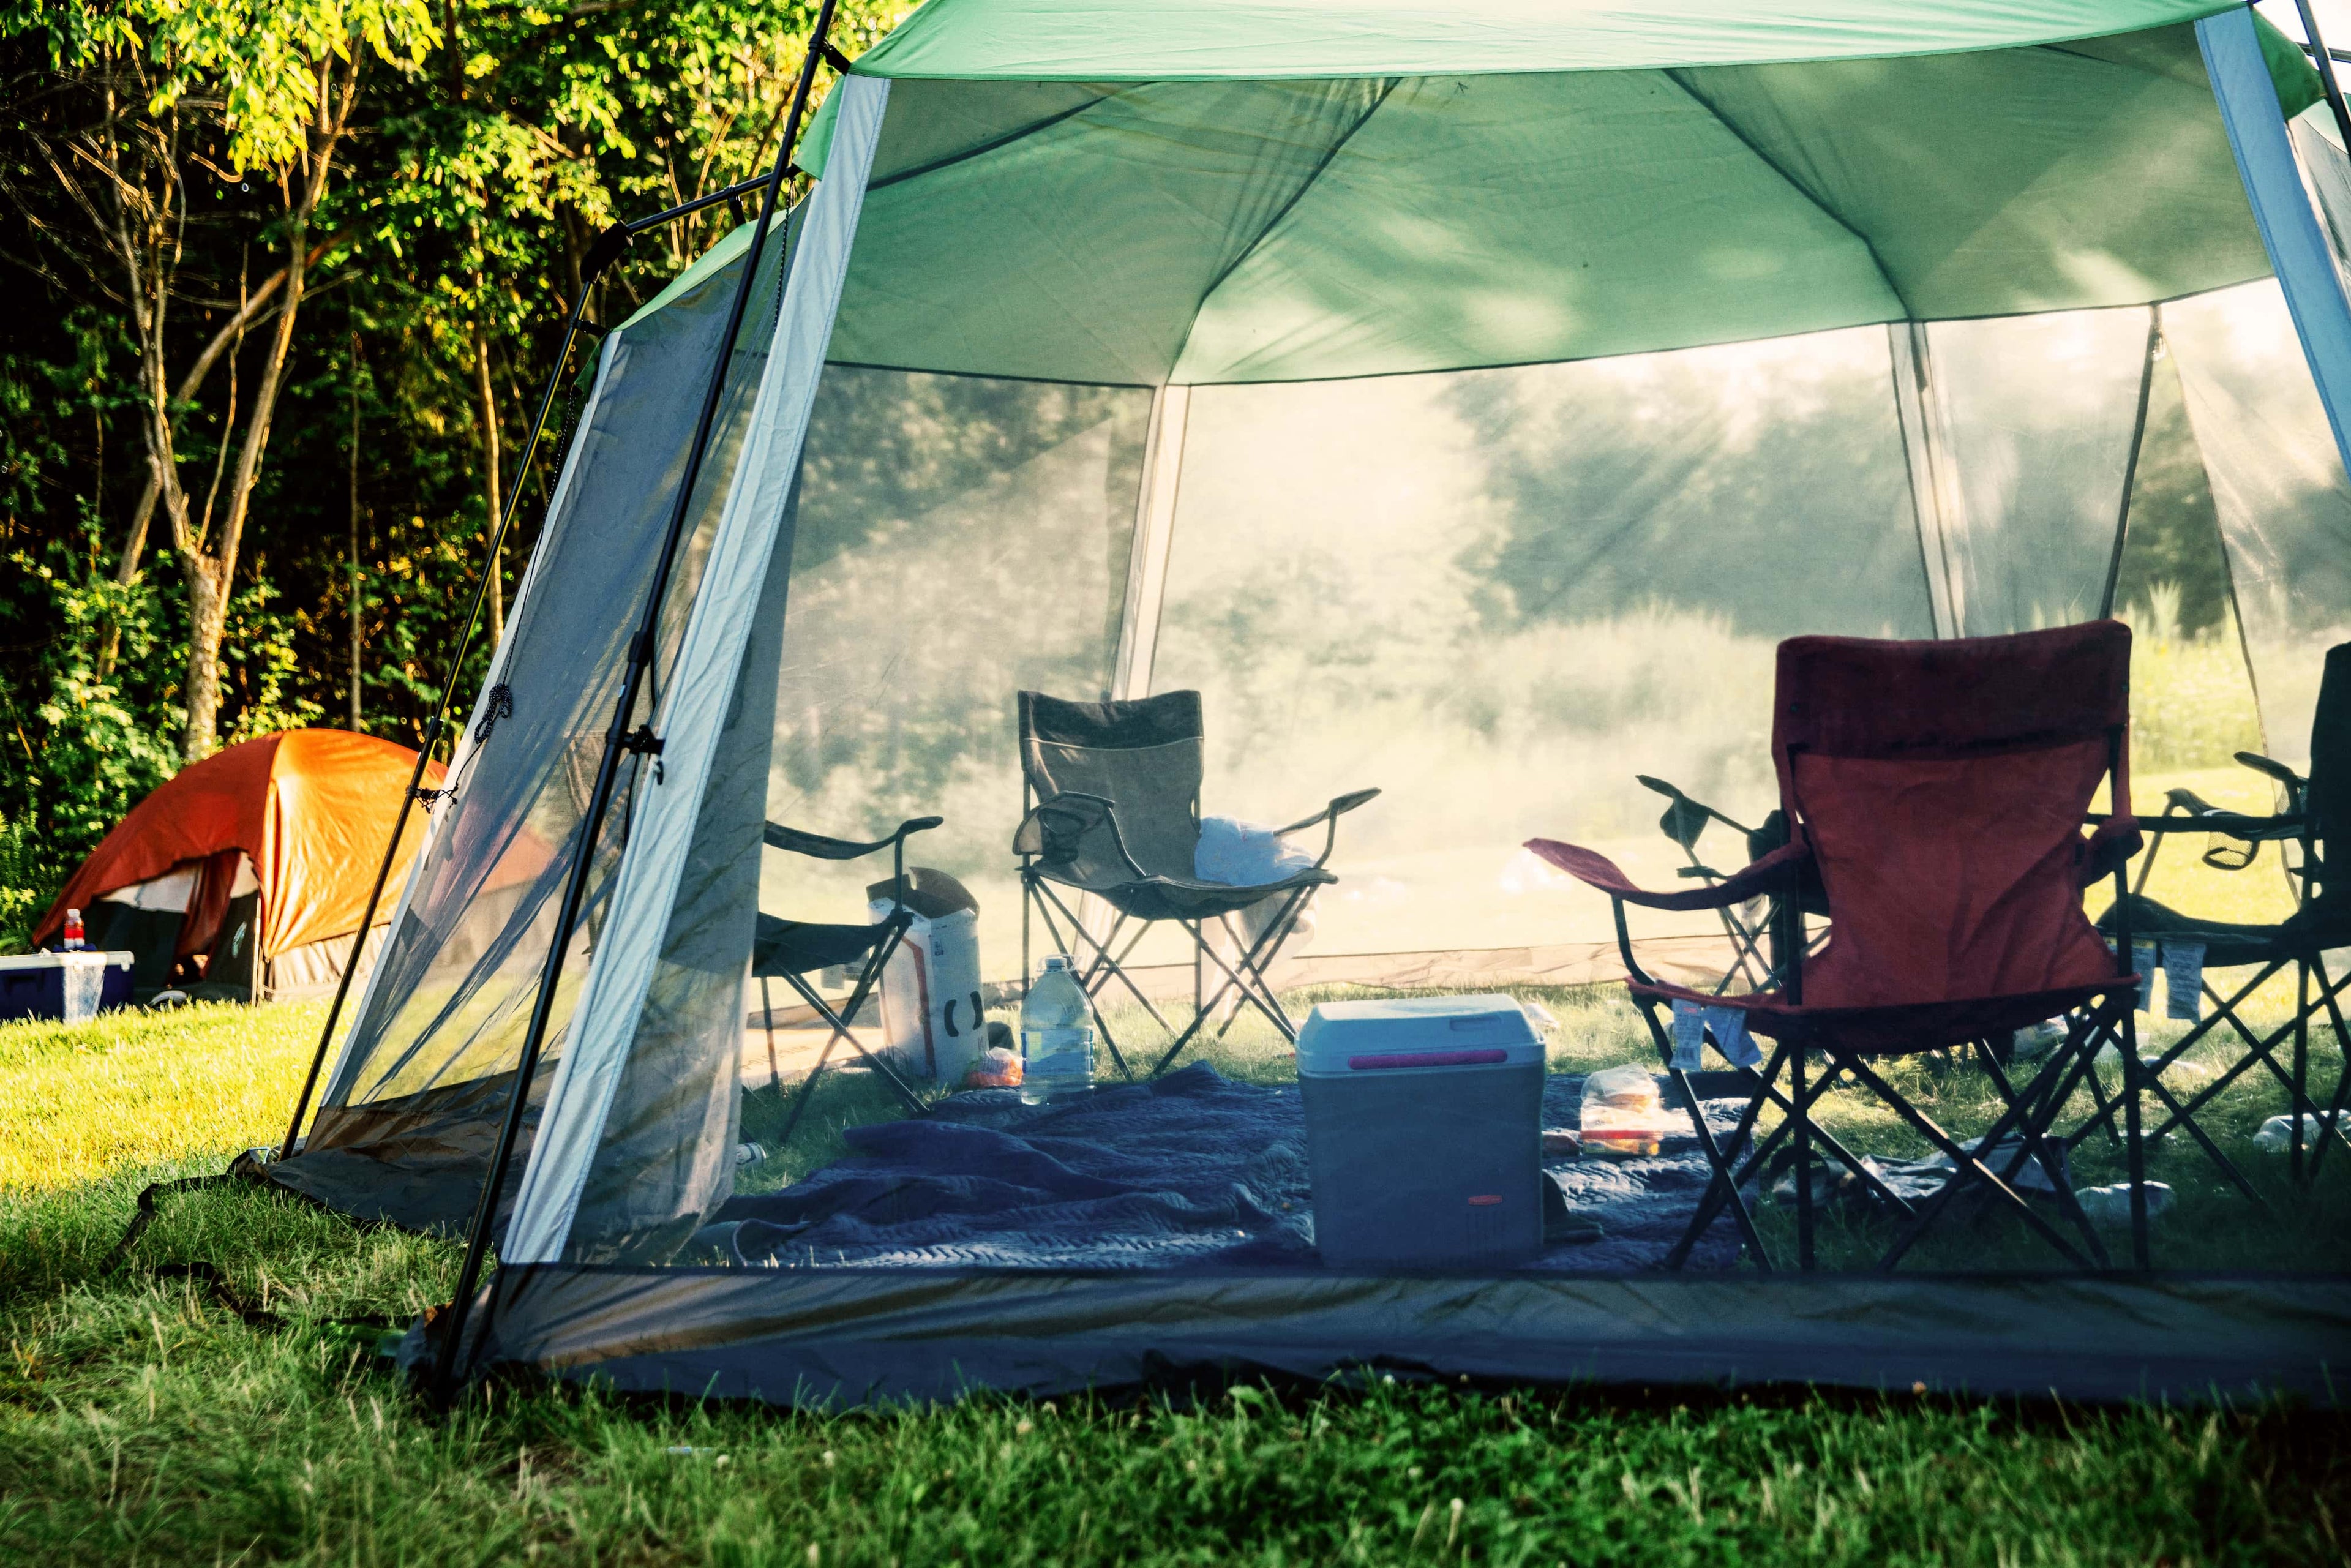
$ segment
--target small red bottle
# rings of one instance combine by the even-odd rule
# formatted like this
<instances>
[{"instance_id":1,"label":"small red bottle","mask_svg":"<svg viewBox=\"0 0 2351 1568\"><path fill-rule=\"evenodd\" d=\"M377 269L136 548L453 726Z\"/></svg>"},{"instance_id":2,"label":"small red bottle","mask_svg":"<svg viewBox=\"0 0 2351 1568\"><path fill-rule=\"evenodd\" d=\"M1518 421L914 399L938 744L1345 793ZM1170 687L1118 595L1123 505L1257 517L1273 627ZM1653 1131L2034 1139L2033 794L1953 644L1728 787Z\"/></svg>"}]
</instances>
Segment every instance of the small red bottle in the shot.
<instances>
[{"instance_id":1,"label":"small red bottle","mask_svg":"<svg viewBox=\"0 0 2351 1568\"><path fill-rule=\"evenodd\" d=\"M62 947L65 951L80 951L86 947L86 929L79 908L68 908L64 920Z\"/></svg>"}]
</instances>

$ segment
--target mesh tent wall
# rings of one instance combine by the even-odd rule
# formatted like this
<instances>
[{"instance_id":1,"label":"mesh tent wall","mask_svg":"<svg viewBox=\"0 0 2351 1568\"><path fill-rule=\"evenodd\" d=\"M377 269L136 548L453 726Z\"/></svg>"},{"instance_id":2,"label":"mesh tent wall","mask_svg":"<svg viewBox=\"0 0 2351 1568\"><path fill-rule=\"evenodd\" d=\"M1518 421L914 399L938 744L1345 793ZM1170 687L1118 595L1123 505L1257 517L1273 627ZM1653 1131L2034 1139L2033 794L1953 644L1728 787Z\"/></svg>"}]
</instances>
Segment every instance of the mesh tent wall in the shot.
<instances>
[{"instance_id":1,"label":"mesh tent wall","mask_svg":"<svg viewBox=\"0 0 2351 1568\"><path fill-rule=\"evenodd\" d=\"M848 836L931 810L948 820L919 852L978 893L990 976L1010 973L1015 690L1113 697L1196 685L1208 703L1210 807L1277 821L1359 782L1382 785L1298 977L1439 986L1603 978L1605 929L1510 851L1534 830L1625 844L1627 868L1667 876L1633 768L1747 800L1763 787L1771 647L1798 631L1955 637L2094 617L2111 608L2158 361L2202 452L2265 700L2347 603L2309 576L2351 514L2340 444L2351 319L2283 127L2317 95L2309 65L2243 10L2143 0L1900 8L1842 0L1792 21L1728 3L1667 14L1498 3L1445 11L1332 3L934 0L841 81L799 161L820 175L737 344L715 341L739 234L615 333L496 669L513 716L474 729L308 1144L277 1177L351 1212L444 1227L472 1207L513 1069L589 759L690 431L677 388L731 352L727 400L643 716L664 744L614 809L564 987L465 1360L780 1400L938 1395L967 1381L1056 1390L1196 1362L1316 1373L1382 1356L1446 1375L1763 1376L2117 1394L2259 1381L2311 1388L2347 1324L2340 1281L2077 1278L1376 1278L1304 1268L994 1266L967 1255L706 1267L693 1240L735 1190L753 915L856 907L865 873L759 858L763 821Z\"/></svg>"}]
</instances>

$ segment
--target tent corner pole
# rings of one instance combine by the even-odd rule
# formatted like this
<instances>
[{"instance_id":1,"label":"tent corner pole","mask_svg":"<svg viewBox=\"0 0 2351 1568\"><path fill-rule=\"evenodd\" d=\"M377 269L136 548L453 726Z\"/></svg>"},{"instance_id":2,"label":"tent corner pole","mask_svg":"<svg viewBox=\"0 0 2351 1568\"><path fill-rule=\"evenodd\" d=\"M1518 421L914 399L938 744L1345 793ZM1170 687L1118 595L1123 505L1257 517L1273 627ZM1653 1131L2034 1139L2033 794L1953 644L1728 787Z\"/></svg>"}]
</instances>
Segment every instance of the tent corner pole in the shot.
<instances>
[{"instance_id":1,"label":"tent corner pole","mask_svg":"<svg viewBox=\"0 0 2351 1568\"><path fill-rule=\"evenodd\" d=\"M2321 34L2312 0L2296 0L2297 8L2304 28L2314 63L2320 78L2324 95L2346 147L2346 152L2351 152L2351 106L2347 106L2335 72L2334 59L2327 48Z\"/></svg>"},{"instance_id":2,"label":"tent corner pole","mask_svg":"<svg viewBox=\"0 0 2351 1568\"><path fill-rule=\"evenodd\" d=\"M453 1401L466 1322L485 1262L500 1191L527 1113L529 1088L545 1041L560 974L584 897L598 833L616 787L621 758L634 743L628 727L645 675L655 656L661 612L673 566L726 384L737 342L758 277L773 215L778 208L819 62L823 59L838 0L822 0L801 68L709 379L640 617L589 801L575 835L572 861L497 1137L481 1186L455 1289L443 1318L427 1390L436 1404ZM789 287L789 277L778 279L779 291Z\"/></svg>"},{"instance_id":3,"label":"tent corner pole","mask_svg":"<svg viewBox=\"0 0 2351 1568\"><path fill-rule=\"evenodd\" d=\"M2133 428L2126 456L2116 528L2098 613L2101 620L2112 617L2126 549L2132 499L2146 434L2156 364L2163 347L2160 303L2148 306L2149 317Z\"/></svg>"},{"instance_id":4,"label":"tent corner pole","mask_svg":"<svg viewBox=\"0 0 2351 1568\"><path fill-rule=\"evenodd\" d=\"M424 727L410 779L401 796L388 841L301 1089L278 1152L279 1160L293 1155L353 978L362 960L365 944L401 844L412 804L421 798L423 775L454 700L465 660L478 629L502 544L519 509L524 478L528 476L583 318L586 301L609 256L587 272L570 305L559 350L542 392L537 415L518 457L513 483L486 549L486 559L439 697Z\"/></svg>"}]
</instances>

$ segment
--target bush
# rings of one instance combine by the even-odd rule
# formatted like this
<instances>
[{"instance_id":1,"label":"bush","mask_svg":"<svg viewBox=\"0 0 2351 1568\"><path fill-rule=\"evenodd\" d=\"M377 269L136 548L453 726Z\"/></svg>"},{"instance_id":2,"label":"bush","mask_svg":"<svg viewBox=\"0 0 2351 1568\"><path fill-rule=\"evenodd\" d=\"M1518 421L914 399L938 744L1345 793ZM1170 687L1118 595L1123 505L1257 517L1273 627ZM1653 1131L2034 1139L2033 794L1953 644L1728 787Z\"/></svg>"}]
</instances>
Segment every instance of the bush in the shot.
<instances>
[{"instance_id":1,"label":"bush","mask_svg":"<svg viewBox=\"0 0 2351 1568\"><path fill-rule=\"evenodd\" d=\"M161 629L164 612L158 592L142 581L120 585L97 568L95 546L85 555L53 546L40 559L18 551L10 562L46 591L61 632L38 655L47 694L28 717L15 715L13 759L22 759L0 782L0 950L19 951L68 876L129 808L176 771L177 708L140 693L124 673L149 669L172 659ZM119 628L119 650L111 671L100 670L99 649L108 624Z\"/></svg>"}]
</instances>

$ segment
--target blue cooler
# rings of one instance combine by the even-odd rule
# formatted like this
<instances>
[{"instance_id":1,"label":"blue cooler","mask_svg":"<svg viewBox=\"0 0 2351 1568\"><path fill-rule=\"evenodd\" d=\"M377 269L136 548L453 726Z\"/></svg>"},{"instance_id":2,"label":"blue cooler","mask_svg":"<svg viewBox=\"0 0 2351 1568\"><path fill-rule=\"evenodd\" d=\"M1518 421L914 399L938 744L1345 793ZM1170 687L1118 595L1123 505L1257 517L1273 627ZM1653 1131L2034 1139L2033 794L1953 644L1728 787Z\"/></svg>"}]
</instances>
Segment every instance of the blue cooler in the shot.
<instances>
[{"instance_id":1,"label":"blue cooler","mask_svg":"<svg viewBox=\"0 0 2351 1568\"><path fill-rule=\"evenodd\" d=\"M1483 995L1329 1003L1314 1007L1297 1040L1317 1244L1325 1263L1344 1267L1475 1269L1517 1266L1536 1258L1542 1246L1541 1136L1546 1050L1517 1002L1505 995Z\"/></svg>"},{"instance_id":2,"label":"blue cooler","mask_svg":"<svg viewBox=\"0 0 2351 1568\"><path fill-rule=\"evenodd\" d=\"M41 953L0 958L0 1022L22 1019L81 1022L99 1011L130 1006L132 1000L132 954L129 952Z\"/></svg>"}]
</instances>

